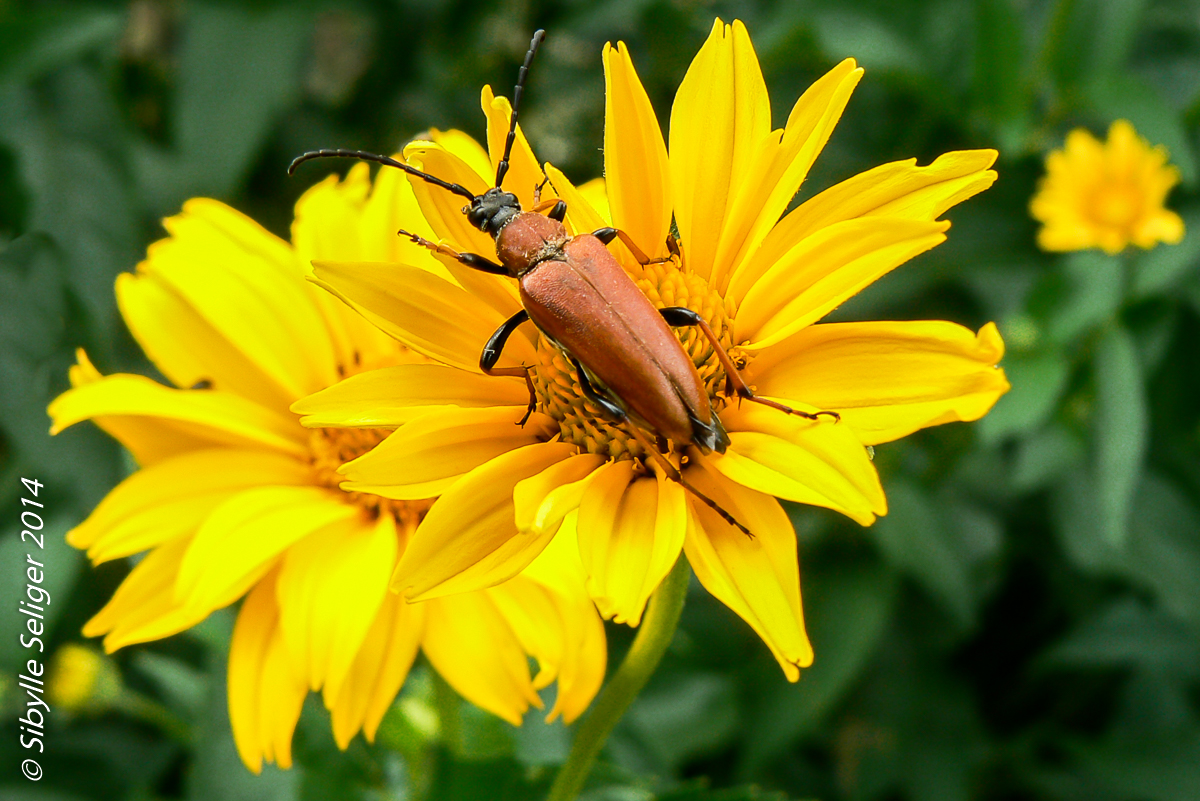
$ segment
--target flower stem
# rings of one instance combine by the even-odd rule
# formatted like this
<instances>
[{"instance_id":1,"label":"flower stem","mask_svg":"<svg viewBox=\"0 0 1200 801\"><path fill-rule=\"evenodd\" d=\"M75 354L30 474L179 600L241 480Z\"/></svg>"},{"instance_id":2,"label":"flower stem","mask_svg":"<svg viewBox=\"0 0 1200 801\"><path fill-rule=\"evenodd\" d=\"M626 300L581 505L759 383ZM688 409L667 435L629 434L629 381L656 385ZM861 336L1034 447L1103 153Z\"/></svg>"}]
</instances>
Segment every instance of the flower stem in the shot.
<instances>
[{"instance_id":1,"label":"flower stem","mask_svg":"<svg viewBox=\"0 0 1200 801\"><path fill-rule=\"evenodd\" d=\"M581 791L608 736L653 674L671 642L680 618L686 595L690 574L686 558L681 554L675 565L651 598L635 639L617 671L602 691L592 710L577 729L569 756L555 779L547 801L574 801Z\"/></svg>"}]
</instances>

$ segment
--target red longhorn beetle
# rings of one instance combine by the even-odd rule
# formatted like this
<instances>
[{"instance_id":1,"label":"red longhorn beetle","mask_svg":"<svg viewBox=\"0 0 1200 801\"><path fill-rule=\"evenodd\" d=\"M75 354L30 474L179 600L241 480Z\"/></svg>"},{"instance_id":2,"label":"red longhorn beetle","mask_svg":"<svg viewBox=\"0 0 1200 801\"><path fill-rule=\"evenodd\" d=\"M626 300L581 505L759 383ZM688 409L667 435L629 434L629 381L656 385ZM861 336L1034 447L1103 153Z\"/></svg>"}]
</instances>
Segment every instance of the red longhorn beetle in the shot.
<instances>
[{"instance_id":1,"label":"red longhorn beetle","mask_svg":"<svg viewBox=\"0 0 1200 801\"><path fill-rule=\"evenodd\" d=\"M618 237L642 264L651 262L625 232L609 227L572 237L563 224L568 206L559 199L523 211L516 195L501 190L516 134L519 107L529 67L546 33L539 29L533 36L513 94L510 126L493 188L478 196L459 184L449 183L394 159L360 151L338 149L310 151L296 158L287 169L290 175L303 161L331 157L360 159L394 167L470 200L463 210L472 225L495 238L498 264L479 254L457 252L401 229L399 234L476 270L517 278L523 309L502 324L483 348L479 367L487 375L524 376L531 394L526 418L537 407L529 367L495 367L507 340L517 327L529 320L566 355L576 370L580 389L614 424L632 419L675 443L691 443L705 452L724 452L730 442L695 366L669 327L698 326L713 347L726 375L726 393L809 419L825 415L841 419L835 411L807 413L753 394L704 317L685 307L654 308L605 246ZM678 482L733 525L752 537L751 532L718 504L692 487L635 424L627 429L671 479Z\"/></svg>"}]
</instances>

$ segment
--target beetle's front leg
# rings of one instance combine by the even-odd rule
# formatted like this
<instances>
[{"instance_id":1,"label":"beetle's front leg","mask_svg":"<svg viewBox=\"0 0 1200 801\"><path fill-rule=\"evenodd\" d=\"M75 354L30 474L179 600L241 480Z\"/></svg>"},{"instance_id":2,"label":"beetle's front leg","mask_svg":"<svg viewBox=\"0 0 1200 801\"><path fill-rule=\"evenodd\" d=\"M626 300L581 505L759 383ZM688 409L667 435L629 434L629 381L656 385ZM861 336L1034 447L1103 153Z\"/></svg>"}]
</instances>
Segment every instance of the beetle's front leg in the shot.
<instances>
[{"instance_id":1,"label":"beetle's front leg","mask_svg":"<svg viewBox=\"0 0 1200 801\"><path fill-rule=\"evenodd\" d=\"M550 209L547 217L561 223L564 222L567 211L567 206L564 201L557 199L551 199L541 203L535 203L531 211L537 213Z\"/></svg>"},{"instance_id":2,"label":"beetle's front leg","mask_svg":"<svg viewBox=\"0 0 1200 801\"><path fill-rule=\"evenodd\" d=\"M529 401L526 413L517 425L523 426L536 408L537 399L529 368L525 367L499 368L495 366L509 337L518 327L529 319L527 311L521 310L508 319L495 331L486 344L482 353L479 364L483 373L494 376L521 376L525 379L529 393Z\"/></svg>"},{"instance_id":3,"label":"beetle's front leg","mask_svg":"<svg viewBox=\"0 0 1200 801\"><path fill-rule=\"evenodd\" d=\"M627 232L613 227L607 227L596 230L591 234L607 246L614 238L618 238L625 245L638 263L644 265L667 262L671 260L671 256L652 259L645 254L636 244Z\"/></svg>"},{"instance_id":4,"label":"beetle's front leg","mask_svg":"<svg viewBox=\"0 0 1200 801\"><path fill-rule=\"evenodd\" d=\"M797 410L775 401L757 396L748 386L725 349L705 319L697 313L684 307L664 307L659 312L670 327L697 326L709 341L725 370L727 382L727 393L730 389L741 398L774 408L787 413L808 419L815 420L824 415L832 417L836 421L840 421L840 416L837 412L824 410L813 413Z\"/></svg>"},{"instance_id":5,"label":"beetle's front leg","mask_svg":"<svg viewBox=\"0 0 1200 801\"><path fill-rule=\"evenodd\" d=\"M402 229L398 231L398 235L407 237L416 244L426 248L436 253L448 256L473 269L492 274L505 275L511 274L508 269L480 255L471 253L460 253L443 244L434 242Z\"/></svg>"}]
</instances>

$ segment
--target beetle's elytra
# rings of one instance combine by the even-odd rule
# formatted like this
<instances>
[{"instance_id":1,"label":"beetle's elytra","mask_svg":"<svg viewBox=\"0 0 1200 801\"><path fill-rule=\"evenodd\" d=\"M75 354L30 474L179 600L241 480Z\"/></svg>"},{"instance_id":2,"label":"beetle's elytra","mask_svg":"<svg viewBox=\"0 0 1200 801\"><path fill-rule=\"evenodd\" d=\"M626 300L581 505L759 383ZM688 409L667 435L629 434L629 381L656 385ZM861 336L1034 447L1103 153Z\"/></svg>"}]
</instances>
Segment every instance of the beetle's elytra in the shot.
<instances>
[{"instance_id":1,"label":"beetle's elytra","mask_svg":"<svg viewBox=\"0 0 1200 801\"><path fill-rule=\"evenodd\" d=\"M693 488L640 427L683 448L692 445L704 452L724 452L730 442L694 364L669 328L696 325L710 342L725 372L725 393L811 419L824 415L839 420L835 412L806 413L754 395L703 316L683 307L655 308L605 246L618 237L641 263L650 261L622 230L606 228L572 237L563 223L568 206L556 199L523 211L517 196L502 189L516 135L519 106L529 68L545 34L541 29L534 34L513 94L510 126L493 188L480 195L385 156L343 149L310 151L294 159L288 173L307 160L329 157L354 158L392 166L470 200L463 210L471 225L495 238L497 262L478 254L460 253L402 230L399 234L474 269L517 278L523 309L505 322L485 344L479 366L486 375L523 376L530 390L529 414L535 409L537 400L528 367L499 368L495 366L511 333L529 320L567 356L576 369L580 389L616 425L632 418L627 430L665 472L748 536L752 533L716 503Z\"/></svg>"}]
</instances>

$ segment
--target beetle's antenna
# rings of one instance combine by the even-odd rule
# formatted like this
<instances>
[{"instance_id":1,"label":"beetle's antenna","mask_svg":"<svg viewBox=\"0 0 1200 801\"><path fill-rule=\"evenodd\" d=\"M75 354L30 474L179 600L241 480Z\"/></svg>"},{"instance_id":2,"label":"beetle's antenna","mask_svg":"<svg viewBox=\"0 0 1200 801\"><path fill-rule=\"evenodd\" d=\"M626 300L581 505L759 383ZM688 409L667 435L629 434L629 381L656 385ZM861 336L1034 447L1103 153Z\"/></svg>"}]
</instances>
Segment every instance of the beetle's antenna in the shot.
<instances>
[{"instance_id":1,"label":"beetle's antenna","mask_svg":"<svg viewBox=\"0 0 1200 801\"><path fill-rule=\"evenodd\" d=\"M507 136L503 156L497 167L495 186L500 187L508 170L511 151L515 141L519 107L529 69L538 48L545 37L545 30L539 29L533 36L523 64L519 72L518 80L513 93L510 126Z\"/></svg>"},{"instance_id":2,"label":"beetle's antenna","mask_svg":"<svg viewBox=\"0 0 1200 801\"><path fill-rule=\"evenodd\" d=\"M286 171L291 176L298 166L307 161L320 158L349 158L378 163L383 165L397 168L437 186L441 187L470 200L474 200L477 196L462 185L450 183L418 170L404 163L389 157L361 151L342 149L323 149L304 153L293 160Z\"/></svg>"}]
</instances>

